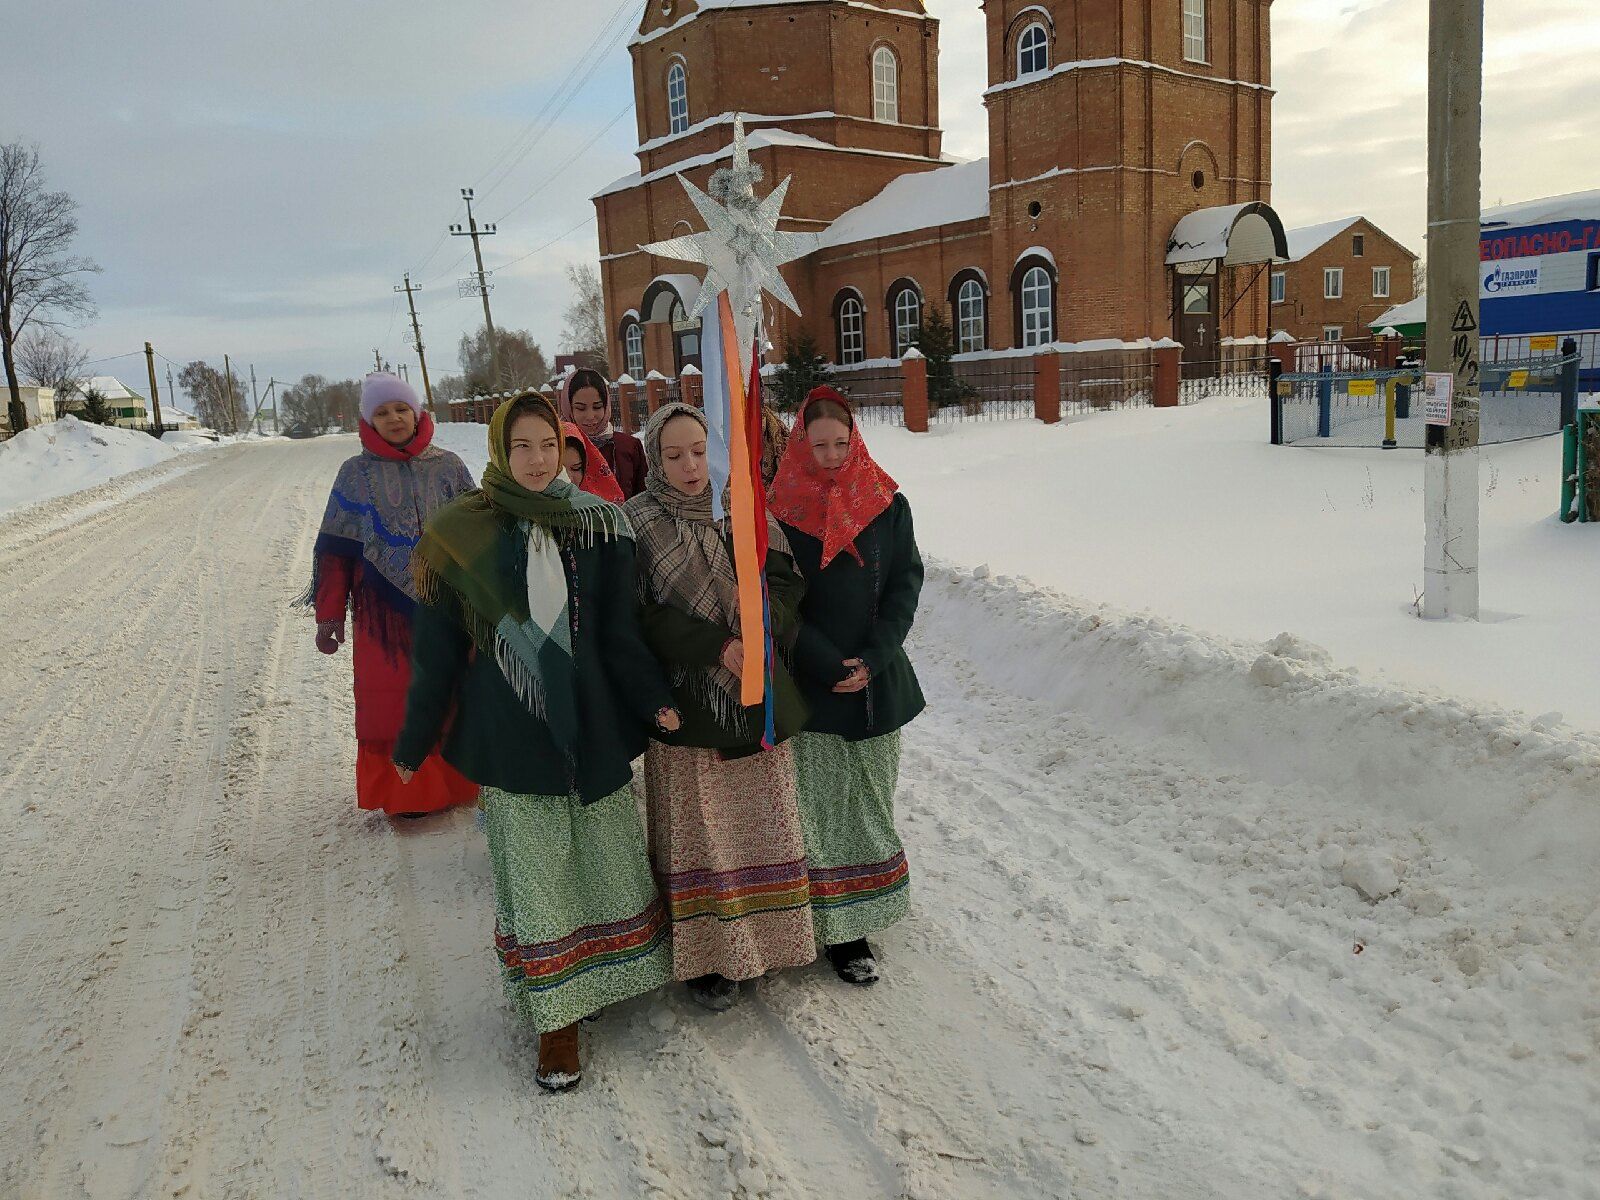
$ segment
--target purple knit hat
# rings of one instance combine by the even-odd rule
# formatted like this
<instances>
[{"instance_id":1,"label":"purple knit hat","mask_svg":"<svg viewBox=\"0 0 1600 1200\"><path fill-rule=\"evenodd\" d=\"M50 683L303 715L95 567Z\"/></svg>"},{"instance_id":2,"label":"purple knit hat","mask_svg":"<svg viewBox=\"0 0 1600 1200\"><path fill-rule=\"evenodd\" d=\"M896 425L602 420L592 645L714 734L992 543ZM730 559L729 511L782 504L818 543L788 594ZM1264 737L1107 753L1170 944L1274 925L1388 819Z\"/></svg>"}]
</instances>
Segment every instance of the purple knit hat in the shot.
<instances>
[{"instance_id":1,"label":"purple knit hat","mask_svg":"<svg viewBox=\"0 0 1600 1200\"><path fill-rule=\"evenodd\" d=\"M375 372L367 375L362 384L360 403L361 418L370 424L377 409L386 403L399 402L407 404L420 419L422 407L416 394L409 384L392 374L385 372Z\"/></svg>"}]
</instances>

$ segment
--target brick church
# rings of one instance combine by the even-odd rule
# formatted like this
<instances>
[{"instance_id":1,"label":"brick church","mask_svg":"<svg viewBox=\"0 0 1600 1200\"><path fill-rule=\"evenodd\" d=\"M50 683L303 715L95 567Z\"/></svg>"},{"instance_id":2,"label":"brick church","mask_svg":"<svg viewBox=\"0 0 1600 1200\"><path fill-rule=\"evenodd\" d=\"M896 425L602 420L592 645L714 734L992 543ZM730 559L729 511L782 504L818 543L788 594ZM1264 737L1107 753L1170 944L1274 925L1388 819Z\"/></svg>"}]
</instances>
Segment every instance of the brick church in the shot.
<instances>
[{"instance_id":1,"label":"brick church","mask_svg":"<svg viewBox=\"0 0 1600 1200\"><path fill-rule=\"evenodd\" d=\"M784 269L805 316L769 303L769 336L776 347L803 328L839 366L900 357L913 342L928 305L943 307L963 353L993 352L1069 343L1176 339L1186 362L1215 362L1232 343L1261 341L1267 331L1271 262L1287 258L1283 226L1270 206L1270 0L982 0L987 32L989 157L963 164L942 154L938 95L938 22L915 0L651 0L632 43L640 168L595 196L612 362L637 379L698 364L698 332L683 316L698 292L697 268L648 255L637 247L700 228L677 174L701 185L731 158L732 113L744 113L751 159L764 170L767 187L792 174L783 228L821 234L818 250Z\"/></svg>"}]
</instances>

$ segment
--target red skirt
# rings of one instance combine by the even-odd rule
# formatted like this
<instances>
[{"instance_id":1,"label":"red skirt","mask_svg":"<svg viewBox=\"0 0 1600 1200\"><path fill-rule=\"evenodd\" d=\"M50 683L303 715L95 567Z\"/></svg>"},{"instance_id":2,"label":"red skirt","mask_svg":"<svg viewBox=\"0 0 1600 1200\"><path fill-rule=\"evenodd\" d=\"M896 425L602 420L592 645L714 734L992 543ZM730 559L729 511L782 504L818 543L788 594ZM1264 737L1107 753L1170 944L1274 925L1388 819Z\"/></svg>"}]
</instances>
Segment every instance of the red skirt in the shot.
<instances>
[{"instance_id":1,"label":"red skirt","mask_svg":"<svg viewBox=\"0 0 1600 1200\"><path fill-rule=\"evenodd\" d=\"M430 813L477 801L479 788L448 764L436 753L429 756L408 783L402 783L390 758L390 747L360 743L356 768L358 805L363 810L381 810L391 816L406 813Z\"/></svg>"}]
</instances>

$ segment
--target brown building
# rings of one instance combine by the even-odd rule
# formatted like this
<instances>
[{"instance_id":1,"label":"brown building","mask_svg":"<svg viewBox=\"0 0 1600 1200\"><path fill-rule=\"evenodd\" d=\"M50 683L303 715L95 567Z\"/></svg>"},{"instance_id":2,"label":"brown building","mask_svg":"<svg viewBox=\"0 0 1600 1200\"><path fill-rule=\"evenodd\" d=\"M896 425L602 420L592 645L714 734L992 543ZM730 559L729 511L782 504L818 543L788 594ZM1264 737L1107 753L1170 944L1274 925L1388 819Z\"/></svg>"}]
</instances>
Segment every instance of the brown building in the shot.
<instances>
[{"instance_id":1,"label":"brown building","mask_svg":"<svg viewBox=\"0 0 1600 1200\"><path fill-rule=\"evenodd\" d=\"M751 158L771 184L793 174L783 228L820 233L818 251L784 269L805 316L769 311L769 335L776 346L803 327L838 364L899 357L914 339L928 304L944 307L964 352L992 352L1064 343L1182 341L1187 361L1215 361L1228 339L1263 340L1268 331L1268 261L1288 256L1282 225L1270 207L1270 0L987 0L989 157L967 164L943 157L938 120L938 24L917 0L652 0L633 43L640 168L595 196L612 356L633 377L698 362L698 336L682 316L698 290L698 268L647 255L637 247L699 228L677 173L701 185L731 157L732 113L744 113Z\"/></svg>"},{"instance_id":2,"label":"brown building","mask_svg":"<svg viewBox=\"0 0 1600 1200\"><path fill-rule=\"evenodd\" d=\"M1414 267L1418 257L1364 217L1351 217L1287 232L1289 262L1273 267L1270 320L1273 331L1285 331L1302 341L1330 341L1357 340L1370 336L1370 323L1389 308L1415 298Z\"/></svg>"}]
</instances>

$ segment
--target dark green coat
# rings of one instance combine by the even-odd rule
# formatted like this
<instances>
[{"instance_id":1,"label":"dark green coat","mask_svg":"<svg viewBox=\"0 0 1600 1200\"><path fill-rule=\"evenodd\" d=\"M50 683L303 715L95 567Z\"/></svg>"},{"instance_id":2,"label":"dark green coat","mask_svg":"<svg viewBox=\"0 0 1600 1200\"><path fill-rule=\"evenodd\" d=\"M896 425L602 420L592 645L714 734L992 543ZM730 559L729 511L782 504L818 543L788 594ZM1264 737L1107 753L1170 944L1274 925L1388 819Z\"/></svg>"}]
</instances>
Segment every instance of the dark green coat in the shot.
<instances>
[{"instance_id":1,"label":"dark green coat","mask_svg":"<svg viewBox=\"0 0 1600 1200\"><path fill-rule=\"evenodd\" d=\"M570 543L564 554L573 627L575 693L580 735L575 770L557 749L544 724L519 699L490 655L478 653L459 619L456 597L445 588L438 603L419 603L414 617L412 671L405 721L394 751L395 761L414 769L443 736L442 757L471 781L517 794L576 795L586 804L604 798L630 782L632 760L642 754L660 709L674 704L663 671L640 635L633 540L623 537L586 546ZM512 522L502 530L500 569L513 579L525 576L525 542Z\"/></svg>"},{"instance_id":2,"label":"dark green coat","mask_svg":"<svg viewBox=\"0 0 1600 1200\"><path fill-rule=\"evenodd\" d=\"M812 715L806 729L858 741L897 731L924 710L925 700L903 645L914 621L925 572L915 540L910 506L902 494L896 494L890 506L862 531L855 543L864 561L859 563L847 549L821 568L822 541L787 525L783 526L806 584L794 654L798 681ZM864 691L840 695L830 690L850 674L841 663L850 657L864 660L872 680Z\"/></svg>"},{"instance_id":3,"label":"dark green coat","mask_svg":"<svg viewBox=\"0 0 1600 1200\"><path fill-rule=\"evenodd\" d=\"M783 661L782 648L791 644L797 631L799 607L805 590L804 580L788 557L773 550L768 556L766 572L775 640L781 650L774 671L774 722L777 741L781 743L806 727L807 710L796 685ZM727 628L667 604L645 602L642 618L645 640L667 669L714 667L732 633ZM765 713L760 706L745 709L746 727L754 736L734 735L719 725L695 687L685 684L673 687L673 698L684 723L678 734L652 733L663 744L714 748L731 759L757 752Z\"/></svg>"}]
</instances>

